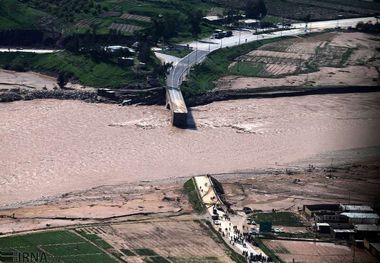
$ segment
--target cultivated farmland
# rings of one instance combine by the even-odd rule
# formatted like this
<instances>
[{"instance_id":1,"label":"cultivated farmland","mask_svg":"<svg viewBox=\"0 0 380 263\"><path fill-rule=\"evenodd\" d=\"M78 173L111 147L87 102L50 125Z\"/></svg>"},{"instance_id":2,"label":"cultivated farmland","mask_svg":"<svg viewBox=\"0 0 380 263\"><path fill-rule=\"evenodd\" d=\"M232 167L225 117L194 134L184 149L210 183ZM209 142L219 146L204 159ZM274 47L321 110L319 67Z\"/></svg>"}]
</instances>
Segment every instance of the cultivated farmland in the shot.
<instances>
[{"instance_id":1,"label":"cultivated farmland","mask_svg":"<svg viewBox=\"0 0 380 263\"><path fill-rule=\"evenodd\" d=\"M143 27L134 25L127 24L113 23L112 23L109 28L110 29L115 30L119 32L130 34L132 34L136 31L143 29Z\"/></svg>"},{"instance_id":2,"label":"cultivated farmland","mask_svg":"<svg viewBox=\"0 0 380 263\"><path fill-rule=\"evenodd\" d=\"M210 234L200 222L187 219L179 220L156 220L147 222L131 223L123 223L111 225L111 229L107 227L102 229L107 233L100 234L109 243L122 252L123 258L130 262L141 262L142 259L146 262L166 262L166 258L173 262L232 262L226 253L225 248L222 244L210 237Z\"/></svg>"},{"instance_id":3,"label":"cultivated farmland","mask_svg":"<svg viewBox=\"0 0 380 263\"><path fill-rule=\"evenodd\" d=\"M343 67L352 52L351 48L344 46L339 46L336 44L331 44L334 34L324 34L324 35L301 39L291 39L283 41L279 43L264 45L259 50L255 50L239 57L236 62L230 65L230 73L239 75L263 77L276 77L317 70L320 67Z\"/></svg>"},{"instance_id":4,"label":"cultivated farmland","mask_svg":"<svg viewBox=\"0 0 380 263\"><path fill-rule=\"evenodd\" d=\"M293 259L297 262L324 263L349 262L373 263L377 260L373 257L365 250L356 248L354 253L352 249L349 247L341 245L336 245L332 243L316 242L293 241L283 240L264 240L265 245L273 251L285 262L294 262ZM355 261L352 261L354 254L355 256Z\"/></svg>"},{"instance_id":5,"label":"cultivated farmland","mask_svg":"<svg viewBox=\"0 0 380 263\"><path fill-rule=\"evenodd\" d=\"M151 18L147 16L136 15L134 14L127 13L123 14L120 18L129 20L133 20L145 22L151 22Z\"/></svg>"},{"instance_id":6,"label":"cultivated farmland","mask_svg":"<svg viewBox=\"0 0 380 263\"><path fill-rule=\"evenodd\" d=\"M46 256L48 262L53 262L60 260L59 262L82 263L90 262L93 263L112 263L117 261L107 254L105 251L95 244L70 231L47 231L49 232L44 232L8 237L0 238L0 250L3 254L7 254L17 257L20 255L30 257L37 257L42 258ZM9 262L14 262L11 256L5 260L3 257L2 261Z\"/></svg>"},{"instance_id":7,"label":"cultivated farmland","mask_svg":"<svg viewBox=\"0 0 380 263\"><path fill-rule=\"evenodd\" d=\"M311 20L321 20L336 19L339 15L346 18L351 17L356 17L372 15L376 13L376 10L379 10L380 6L378 3L373 3L366 1L361 1L353 0L347 1L325 0L318 1L298 0L267 0L266 3L270 15L282 17L297 20L305 20L306 16L309 15Z\"/></svg>"}]
</instances>

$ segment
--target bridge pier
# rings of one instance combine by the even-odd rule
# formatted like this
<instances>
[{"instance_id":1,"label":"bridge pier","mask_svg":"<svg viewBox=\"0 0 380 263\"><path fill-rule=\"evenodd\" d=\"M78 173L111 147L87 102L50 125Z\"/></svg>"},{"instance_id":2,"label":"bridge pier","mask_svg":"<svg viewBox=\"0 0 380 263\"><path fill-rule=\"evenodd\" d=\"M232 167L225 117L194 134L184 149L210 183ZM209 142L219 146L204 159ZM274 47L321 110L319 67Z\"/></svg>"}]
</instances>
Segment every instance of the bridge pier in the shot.
<instances>
[{"instance_id":1,"label":"bridge pier","mask_svg":"<svg viewBox=\"0 0 380 263\"><path fill-rule=\"evenodd\" d=\"M166 108L170 110L171 112L171 121L173 126L180 127L186 127L187 125L187 117L188 113L187 108L180 89L179 88L167 87L166 90Z\"/></svg>"}]
</instances>

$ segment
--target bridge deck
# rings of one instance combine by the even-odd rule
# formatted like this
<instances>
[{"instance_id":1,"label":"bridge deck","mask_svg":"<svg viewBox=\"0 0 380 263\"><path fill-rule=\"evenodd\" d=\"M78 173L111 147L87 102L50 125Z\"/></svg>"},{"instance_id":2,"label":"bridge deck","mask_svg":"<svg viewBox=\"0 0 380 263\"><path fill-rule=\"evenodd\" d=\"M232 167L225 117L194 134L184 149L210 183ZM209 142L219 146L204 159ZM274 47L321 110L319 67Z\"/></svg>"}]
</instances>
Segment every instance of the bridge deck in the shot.
<instances>
[{"instance_id":1,"label":"bridge deck","mask_svg":"<svg viewBox=\"0 0 380 263\"><path fill-rule=\"evenodd\" d=\"M181 127L186 126L187 122L187 115L188 111L183 97L180 89L179 88L167 87L166 90L166 105L171 111L172 125Z\"/></svg>"}]
</instances>

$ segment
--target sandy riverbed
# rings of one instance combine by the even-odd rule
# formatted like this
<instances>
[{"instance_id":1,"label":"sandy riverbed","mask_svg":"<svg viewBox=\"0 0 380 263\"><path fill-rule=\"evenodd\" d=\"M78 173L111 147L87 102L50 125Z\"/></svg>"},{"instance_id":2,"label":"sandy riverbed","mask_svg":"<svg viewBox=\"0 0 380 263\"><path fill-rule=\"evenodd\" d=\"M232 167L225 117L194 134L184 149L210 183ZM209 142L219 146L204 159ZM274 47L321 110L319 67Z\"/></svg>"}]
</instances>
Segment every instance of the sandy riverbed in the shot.
<instances>
[{"instance_id":1,"label":"sandy riverbed","mask_svg":"<svg viewBox=\"0 0 380 263\"><path fill-rule=\"evenodd\" d=\"M218 102L191 109L198 129L183 130L170 127L169 114L163 107L156 106L146 107L121 107L116 105L92 104L76 101L37 100L0 104L0 201L1 205L30 200L52 195L104 185L187 176L208 173L215 173L274 166L289 163L325 152L346 149L380 145L380 139L377 135L380 127L380 93L369 93L268 99L255 99Z\"/></svg>"}]
</instances>

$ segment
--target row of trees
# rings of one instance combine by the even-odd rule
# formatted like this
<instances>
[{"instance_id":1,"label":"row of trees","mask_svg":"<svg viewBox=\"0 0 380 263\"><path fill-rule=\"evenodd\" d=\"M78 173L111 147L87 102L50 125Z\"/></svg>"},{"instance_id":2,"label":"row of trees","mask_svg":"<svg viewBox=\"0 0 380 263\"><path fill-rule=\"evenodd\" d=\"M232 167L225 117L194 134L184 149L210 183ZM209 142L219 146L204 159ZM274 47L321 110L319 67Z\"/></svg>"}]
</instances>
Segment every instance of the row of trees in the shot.
<instances>
[{"instance_id":1,"label":"row of trees","mask_svg":"<svg viewBox=\"0 0 380 263\"><path fill-rule=\"evenodd\" d=\"M230 18L235 17L241 12L239 11L244 11L246 18L259 19L260 19L264 18L267 14L267 8L265 4L264 0L222 0L221 3L226 9L226 11L225 15Z\"/></svg>"},{"instance_id":2,"label":"row of trees","mask_svg":"<svg viewBox=\"0 0 380 263\"><path fill-rule=\"evenodd\" d=\"M166 42L172 38L178 36L179 32L182 31L189 30L193 36L198 36L201 32L201 24L203 15L200 10L186 10L185 16L179 13L165 13L157 17L153 18L153 25L149 31L148 29L148 33L152 36L155 41L163 40Z\"/></svg>"},{"instance_id":3,"label":"row of trees","mask_svg":"<svg viewBox=\"0 0 380 263\"><path fill-rule=\"evenodd\" d=\"M7 46L53 46L55 43L56 39L54 39L45 35L44 32L37 30L19 30L15 29L17 30L12 30L0 31L0 45Z\"/></svg>"},{"instance_id":4,"label":"row of trees","mask_svg":"<svg viewBox=\"0 0 380 263\"><path fill-rule=\"evenodd\" d=\"M54 14L55 16L68 22L73 22L75 14L84 13L90 13L94 15L97 15L104 11L106 11L109 9L107 7L100 4L93 0L43 0L45 1L37 0L18 0L24 3L31 7L41 10L45 11L50 14Z\"/></svg>"},{"instance_id":5,"label":"row of trees","mask_svg":"<svg viewBox=\"0 0 380 263\"><path fill-rule=\"evenodd\" d=\"M247 18L257 19L261 19L265 17L267 14L267 8L263 0L247 0L245 4L245 14Z\"/></svg>"}]
</instances>

